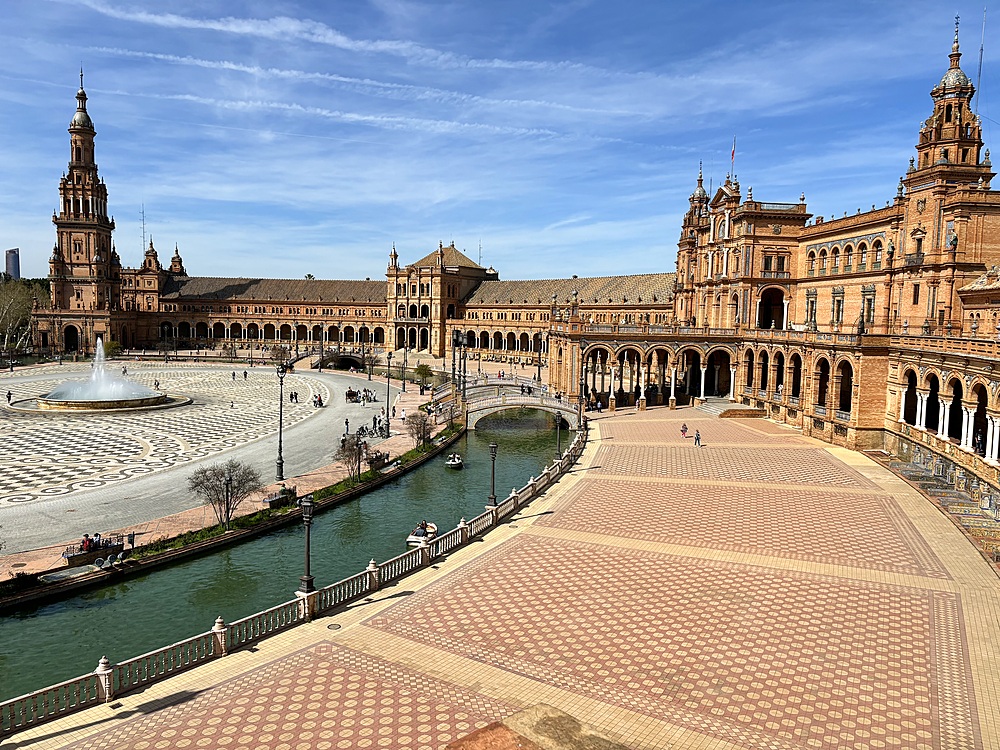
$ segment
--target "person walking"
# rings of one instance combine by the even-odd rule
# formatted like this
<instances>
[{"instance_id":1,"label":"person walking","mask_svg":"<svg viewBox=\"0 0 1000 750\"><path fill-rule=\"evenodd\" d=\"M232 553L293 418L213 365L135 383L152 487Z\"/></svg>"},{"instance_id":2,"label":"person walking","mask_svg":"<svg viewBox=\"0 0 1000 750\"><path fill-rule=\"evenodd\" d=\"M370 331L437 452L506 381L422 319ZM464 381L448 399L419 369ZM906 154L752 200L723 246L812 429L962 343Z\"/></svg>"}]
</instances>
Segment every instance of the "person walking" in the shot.
<instances>
[{"instance_id":1,"label":"person walking","mask_svg":"<svg viewBox=\"0 0 1000 750\"><path fill-rule=\"evenodd\" d=\"M686 423L682 423L682 427L681 425L680 431L682 438L686 438L687 437L688 427Z\"/></svg>"},{"instance_id":2,"label":"person walking","mask_svg":"<svg viewBox=\"0 0 1000 750\"><path fill-rule=\"evenodd\" d=\"M696 429L694 439L694 447L702 447L700 431Z\"/></svg>"},{"instance_id":3,"label":"person walking","mask_svg":"<svg viewBox=\"0 0 1000 750\"><path fill-rule=\"evenodd\" d=\"M8 404L10 404L12 400L12 392L8 390L6 394L6 399Z\"/></svg>"}]
</instances>

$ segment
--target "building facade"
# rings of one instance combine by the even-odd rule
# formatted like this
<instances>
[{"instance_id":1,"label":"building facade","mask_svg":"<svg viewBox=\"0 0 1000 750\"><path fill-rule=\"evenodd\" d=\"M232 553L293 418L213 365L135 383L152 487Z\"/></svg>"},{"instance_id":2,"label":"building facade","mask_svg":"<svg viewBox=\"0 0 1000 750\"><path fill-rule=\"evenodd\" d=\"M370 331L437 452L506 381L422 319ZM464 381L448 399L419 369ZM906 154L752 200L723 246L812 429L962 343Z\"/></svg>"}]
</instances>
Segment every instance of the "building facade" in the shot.
<instances>
[{"instance_id":1,"label":"building facade","mask_svg":"<svg viewBox=\"0 0 1000 750\"><path fill-rule=\"evenodd\" d=\"M107 191L94 161L95 132L82 82L70 128L70 163L59 185L60 209L53 217L57 239L50 259L51 309L35 311L34 341L43 351L89 353L99 335L128 347L236 345L354 352L360 346L378 358L395 351L394 363L409 355L448 359L457 355L529 369L546 364L550 386L585 405L622 406L681 405L715 397L756 407L772 418L827 441L858 449L886 449L996 488L1000 453L1000 194L991 190L993 172L979 119L970 107L976 89L962 70L957 29L945 72L931 91L930 115L918 130L915 154L885 205L839 217L812 216L805 201L778 203L758 200L731 175L709 196L699 172L680 230L675 273L520 281L501 280L497 270L481 267L451 244L404 265L393 246L383 280L328 280L224 279L189 276L177 247L166 267L151 240L139 267L123 268L113 243Z\"/></svg>"}]
</instances>

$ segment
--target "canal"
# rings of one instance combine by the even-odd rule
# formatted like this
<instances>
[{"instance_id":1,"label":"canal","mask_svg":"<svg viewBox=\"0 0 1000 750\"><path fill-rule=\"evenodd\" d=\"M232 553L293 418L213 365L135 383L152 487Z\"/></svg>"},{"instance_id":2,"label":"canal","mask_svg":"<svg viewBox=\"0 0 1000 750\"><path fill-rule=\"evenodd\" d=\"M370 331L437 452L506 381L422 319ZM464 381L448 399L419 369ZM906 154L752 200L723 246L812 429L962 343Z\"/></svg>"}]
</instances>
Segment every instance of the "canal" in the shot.
<instances>
[{"instance_id":1,"label":"canal","mask_svg":"<svg viewBox=\"0 0 1000 750\"><path fill-rule=\"evenodd\" d=\"M304 529L298 524L204 557L0 618L0 700L5 700L92 671L103 654L115 663L207 631L220 614L228 623L294 598L303 571ZM490 489L489 442L497 442L496 493L500 500L535 476L555 457L556 441L553 418L543 412L527 411L480 421L477 430L468 432L454 447L466 460L461 472L445 468L443 456L366 495L316 516L311 531L311 568L318 588L362 571L373 557L380 563L406 551L405 537L421 518L437 523L442 532L454 528L462 517L470 518L483 512ZM568 446L574 434L562 431L563 449Z\"/></svg>"}]
</instances>

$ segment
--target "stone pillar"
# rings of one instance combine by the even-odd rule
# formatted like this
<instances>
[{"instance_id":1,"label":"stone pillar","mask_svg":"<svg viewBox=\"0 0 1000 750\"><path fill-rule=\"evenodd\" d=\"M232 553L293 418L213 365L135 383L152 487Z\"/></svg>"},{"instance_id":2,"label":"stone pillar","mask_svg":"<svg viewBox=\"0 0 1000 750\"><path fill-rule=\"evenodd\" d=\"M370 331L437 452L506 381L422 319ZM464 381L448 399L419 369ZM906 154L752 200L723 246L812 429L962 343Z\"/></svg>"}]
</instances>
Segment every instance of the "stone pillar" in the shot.
<instances>
[{"instance_id":1,"label":"stone pillar","mask_svg":"<svg viewBox=\"0 0 1000 750\"><path fill-rule=\"evenodd\" d=\"M917 404L916 425L918 429L926 430L926 414L927 400L929 394L917 392Z\"/></svg>"},{"instance_id":2,"label":"stone pillar","mask_svg":"<svg viewBox=\"0 0 1000 750\"><path fill-rule=\"evenodd\" d=\"M961 434L960 447L971 451L972 424L971 413L970 409L962 405L962 429Z\"/></svg>"},{"instance_id":3,"label":"stone pillar","mask_svg":"<svg viewBox=\"0 0 1000 750\"><path fill-rule=\"evenodd\" d=\"M991 460L994 447L994 439L995 421L993 417L987 414L986 440L985 449L985 454L986 460Z\"/></svg>"},{"instance_id":4,"label":"stone pillar","mask_svg":"<svg viewBox=\"0 0 1000 750\"><path fill-rule=\"evenodd\" d=\"M730 372L731 377L730 386L730 391L728 399L731 403L737 401L736 392L737 365L730 365Z\"/></svg>"},{"instance_id":5,"label":"stone pillar","mask_svg":"<svg viewBox=\"0 0 1000 750\"><path fill-rule=\"evenodd\" d=\"M671 410L676 409L676 398L675 391L677 370L677 366L671 366L670 388L669 403L669 407Z\"/></svg>"},{"instance_id":6,"label":"stone pillar","mask_svg":"<svg viewBox=\"0 0 1000 750\"><path fill-rule=\"evenodd\" d=\"M948 430L949 405L945 401L941 400L939 403L939 418L938 437L941 439L946 439Z\"/></svg>"},{"instance_id":7,"label":"stone pillar","mask_svg":"<svg viewBox=\"0 0 1000 750\"><path fill-rule=\"evenodd\" d=\"M705 380L705 376L707 369L707 364L700 365L700 374L699 399L703 402L705 398L704 394Z\"/></svg>"},{"instance_id":8,"label":"stone pillar","mask_svg":"<svg viewBox=\"0 0 1000 750\"><path fill-rule=\"evenodd\" d=\"M902 389L900 393L899 399L898 412L898 422L903 423L905 419L904 412L905 414L905 403L906 389Z\"/></svg>"},{"instance_id":9,"label":"stone pillar","mask_svg":"<svg viewBox=\"0 0 1000 750\"><path fill-rule=\"evenodd\" d=\"M783 302L783 330L789 330L788 310L789 304L789 300L785 299Z\"/></svg>"},{"instance_id":10,"label":"stone pillar","mask_svg":"<svg viewBox=\"0 0 1000 750\"><path fill-rule=\"evenodd\" d=\"M615 386L616 384L615 369L612 365L610 368L609 408L609 411L614 412L616 409L616 391Z\"/></svg>"},{"instance_id":11,"label":"stone pillar","mask_svg":"<svg viewBox=\"0 0 1000 750\"><path fill-rule=\"evenodd\" d=\"M991 448L988 452L988 458L991 462L996 463L1000 460L1000 419L996 418L992 418L992 433L993 439Z\"/></svg>"},{"instance_id":12,"label":"stone pillar","mask_svg":"<svg viewBox=\"0 0 1000 750\"><path fill-rule=\"evenodd\" d=\"M370 560L365 572L369 574L370 582L370 591L377 591L380 587L380 575L378 566L374 558Z\"/></svg>"},{"instance_id":13,"label":"stone pillar","mask_svg":"<svg viewBox=\"0 0 1000 750\"><path fill-rule=\"evenodd\" d=\"M223 618L220 615L216 620L212 629L214 641L214 650L217 656L225 656L228 652L228 642L227 635L228 629Z\"/></svg>"},{"instance_id":14,"label":"stone pillar","mask_svg":"<svg viewBox=\"0 0 1000 750\"><path fill-rule=\"evenodd\" d=\"M97 686L98 696L101 701L107 703L111 702L114 696L112 675L113 669L106 655L101 657L94 673L97 679Z\"/></svg>"}]
</instances>

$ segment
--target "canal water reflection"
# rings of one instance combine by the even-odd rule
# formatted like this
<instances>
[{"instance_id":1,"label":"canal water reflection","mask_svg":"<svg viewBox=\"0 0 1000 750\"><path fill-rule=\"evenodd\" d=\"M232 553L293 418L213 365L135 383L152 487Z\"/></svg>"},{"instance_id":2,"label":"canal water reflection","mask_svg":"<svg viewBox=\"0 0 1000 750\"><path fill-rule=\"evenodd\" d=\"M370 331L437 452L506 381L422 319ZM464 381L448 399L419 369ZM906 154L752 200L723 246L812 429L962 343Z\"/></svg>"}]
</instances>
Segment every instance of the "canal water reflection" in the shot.
<instances>
[{"instance_id":1,"label":"canal water reflection","mask_svg":"<svg viewBox=\"0 0 1000 750\"><path fill-rule=\"evenodd\" d=\"M86 673L94 668L103 654L115 663L209 630L218 615L230 622L292 599L303 571L304 531L299 524L235 547L165 569L97 589L66 600L0 618L0 701ZM556 437L551 415L527 410L514 416L485 419L454 446L465 458L465 470L446 469L443 455L389 485L315 517L311 534L311 568L318 588L364 570L371 558L381 562L406 551L405 536L422 518L437 523L442 530L454 529L461 517L470 518L483 512L490 490L490 441L500 445L496 465L496 495L501 499L539 473L554 458ZM572 435L563 435L563 449L571 443Z\"/></svg>"}]
</instances>

